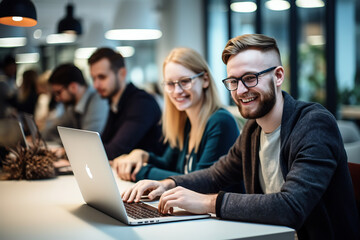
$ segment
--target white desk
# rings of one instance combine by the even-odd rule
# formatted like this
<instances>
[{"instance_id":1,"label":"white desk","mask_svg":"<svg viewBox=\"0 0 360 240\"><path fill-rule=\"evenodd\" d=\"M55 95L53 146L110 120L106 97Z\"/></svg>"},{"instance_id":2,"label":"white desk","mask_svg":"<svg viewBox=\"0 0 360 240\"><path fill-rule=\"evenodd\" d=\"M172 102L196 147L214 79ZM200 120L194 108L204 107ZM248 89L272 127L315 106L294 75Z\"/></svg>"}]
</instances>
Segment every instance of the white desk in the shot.
<instances>
[{"instance_id":1,"label":"white desk","mask_svg":"<svg viewBox=\"0 0 360 240\"><path fill-rule=\"evenodd\" d=\"M198 220L138 226L128 226L85 204L83 200L74 177L70 176L62 176L52 180L30 181L0 181L0 239L34 239L38 240L45 239L148 239L254 239L294 239L294 231L286 227L221 220L214 218ZM125 188L132 183L120 181L120 185Z\"/></svg>"}]
</instances>

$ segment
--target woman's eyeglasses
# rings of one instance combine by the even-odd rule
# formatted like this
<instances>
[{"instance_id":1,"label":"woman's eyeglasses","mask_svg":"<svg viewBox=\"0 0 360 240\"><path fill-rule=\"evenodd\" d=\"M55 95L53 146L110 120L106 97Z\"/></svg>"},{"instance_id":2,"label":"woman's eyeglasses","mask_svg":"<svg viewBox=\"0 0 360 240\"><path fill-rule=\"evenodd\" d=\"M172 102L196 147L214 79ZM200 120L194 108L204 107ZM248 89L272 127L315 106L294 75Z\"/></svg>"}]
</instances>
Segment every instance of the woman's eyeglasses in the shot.
<instances>
[{"instance_id":1,"label":"woman's eyeglasses","mask_svg":"<svg viewBox=\"0 0 360 240\"><path fill-rule=\"evenodd\" d=\"M202 72L190 77L183 78L177 81L167 81L163 82L164 90L169 93L173 92L175 90L175 86L177 83L179 87L183 90L189 90L192 86L192 81L197 78L205 74Z\"/></svg>"}]
</instances>

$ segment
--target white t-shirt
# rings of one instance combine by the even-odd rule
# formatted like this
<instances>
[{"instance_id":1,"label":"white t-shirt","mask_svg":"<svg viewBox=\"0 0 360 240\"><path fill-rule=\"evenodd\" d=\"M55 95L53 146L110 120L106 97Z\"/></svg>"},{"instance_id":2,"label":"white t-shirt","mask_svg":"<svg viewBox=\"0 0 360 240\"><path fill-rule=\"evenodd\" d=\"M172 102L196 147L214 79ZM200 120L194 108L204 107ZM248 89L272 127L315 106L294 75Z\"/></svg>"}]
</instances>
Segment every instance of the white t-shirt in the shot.
<instances>
[{"instance_id":1,"label":"white t-shirt","mask_svg":"<svg viewBox=\"0 0 360 240\"><path fill-rule=\"evenodd\" d=\"M260 141L260 147L259 156L260 160L259 169L259 176L260 184L262 189L265 194L272 193L280 192L280 190L284 182L283 176L281 171L279 159L280 153L280 133L281 125L276 130L271 133L267 134L261 130Z\"/></svg>"}]
</instances>

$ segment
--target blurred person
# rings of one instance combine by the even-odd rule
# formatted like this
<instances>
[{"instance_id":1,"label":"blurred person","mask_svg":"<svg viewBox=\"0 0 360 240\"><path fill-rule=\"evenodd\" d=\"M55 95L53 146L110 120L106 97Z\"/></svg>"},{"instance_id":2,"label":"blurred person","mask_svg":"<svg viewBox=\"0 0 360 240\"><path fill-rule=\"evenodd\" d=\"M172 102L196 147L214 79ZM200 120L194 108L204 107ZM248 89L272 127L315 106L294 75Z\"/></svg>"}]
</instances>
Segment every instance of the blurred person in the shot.
<instances>
[{"instance_id":1,"label":"blurred person","mask_svg":"<svg viewBox=\"0 0 360 240\"><path fill-rule=\"evenodd\" d=\"M140 148L148 151L152 151L159 154L163 152L164 148L162 141L160 118L161 120L161 111L156 101L153 96L143 90L140 90L131 83L126 82L127 72L123 56L119 53L109 48L98 48L91 56L88 60L90 71L93 81L93 85L103 99L108 99L110 107L108 118L105 128L101 136L109 161L120 155L125 154L136 148Z\"/></svg>"},{"instance_id":2,"label":"blurred person","mask_svg":"<svg viewBox=\"0 0 360 240\"><path fill-rule=\"evenodd\" d=\"M185 174L211 166L220 157L225 154L233 144L238 136L239 132L236 121L228 111L221 107L214 81L207 64L200 54L193 50L188 48L175 48L169 54L164 62L163 67L164 83L163 81L164 92L165 108L163 114L163 133L169 145L163 156L159 156L140 149L133 150L129 155L122 155L114 160L113 167L116 171L121 179L131 181L147 179L161 180L173 175Z\"/></svg>"},{"instance_id":3,"label":"blurred person","mask_svg":"<svg viewBox=\"0 0 360 240\"><path fill-rule=\"evenodd\" d=\"M295 229L298 239L360 239L359 217L356 210L355 199L347 162L347 157L336 120L333 115L320 104L298 101L280 89L284 79L284 68L282 67L280 54L275 39L259 34L249 34L236 37L228 41L222 55L223 62L227 65L227 78L223 80L242 116L248 119L240 136L226 155L209 168L190 173L186 175L174 176L162 181L141 180L122 194L124 202L139 201L145 191L150 199L160 195L159 211L163 213L171 212L174 207L179 207L194 213L214 213L218 218L287 226ZM222 191L227 184L241 181L243 179L245 184L246 194L242 194Z\"/></svg>"},{"instance_id":4,"label":"blurred person","mask_svg":"<svg viewBox=\"0 0 360 240\"><path fill-rule=\"evenodd\" d=\"M42 131L43 138L47 141L54 141L61 144L61 141L57 130L57 126L62 126L87 130L96 131L101 133L105 125L108 108L106 101L102 99L92 87L87 84L80 69L78 69L74 64L62 64L53 71L48 81L52 92L55 97L56 101L63 103L65 107L65 113L60 118L55 120Z\"/></svg>"},{"instance_id":5,"label":"blurred person","mask_svg":"<svg viewBox=\"0 0 360 240\"><path fill-rule=\"evenodd\" d=\"M17 92L16 79L17 65L14 57L10 55L6 55L1 65L0 72L0 118L11 117L15 115L16 111L11 105L9 101L15 97ZM8 152L5 148L0 146L0 171L2 167L2 159L4 159Z\"/></svg>"},{"instance_id":6,"label":"blurred person","mask_svg":"<svg viewBox=\"0 0 360 240\"><path fill-rule=\"evenodd\" d=\"M7 55L3 61L2 67L0 70L0 118L12 115L13 111L13 110L9 102L12 99L14 99L17 93L16 78L17 67L16 63L15 58L10 55Z\"/></svg>"},{"instance_id":7,"label":"blurred person","mask_svg":"<svg viewBox=\"0 0 360 240\"><path fill-rule=\"evenodd\" d=\"M51 76L51 72L52 71L48 70L39 75L36 86L37 92L39 96L35 108L34 119L39 129L40 130L44 129L46 125L52 125L53 120L60 118L65 111L64 106L61 102L56 102L55 98L52 93L49 85L48 80Z\"/></svg>"},{"instance_id":8,"label":"blurred person","mask_svg":"<svg viewBox=\"0 0 360 240\"><path fill-rule=\"evenodd\" d=\"M36 87L37 82L38 78L38 74L37 71L33 70L28 70L23 73L22 78L22 82L17 92L17 96L13 98L11 102L14 107L15 107L17 111L22 112L28 113L29 114L34 115L36 105L38 98L38 93Z\"/></svg>"}]
</instances>

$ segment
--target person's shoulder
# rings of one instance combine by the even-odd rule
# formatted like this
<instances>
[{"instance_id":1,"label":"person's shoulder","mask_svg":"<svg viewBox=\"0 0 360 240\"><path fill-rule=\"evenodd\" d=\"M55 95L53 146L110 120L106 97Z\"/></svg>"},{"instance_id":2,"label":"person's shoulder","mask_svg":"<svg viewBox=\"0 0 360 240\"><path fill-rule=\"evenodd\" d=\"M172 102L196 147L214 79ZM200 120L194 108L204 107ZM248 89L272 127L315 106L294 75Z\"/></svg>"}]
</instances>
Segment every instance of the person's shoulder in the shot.
<instances>
[{"instance_id":1,"label":"person's shoulder","mask_svg":"<svg viewBox=\"0 0 360 240\"><path fill-rule=\"evenodd\" d=\"M287 119L291 121L297 121L307 119L318 119L322 120L326 119L335 119L333 115L323 106L319 103L313 102L309 102L300 100L296 100L289 95L285 93L285 103L283 113L283 118Z\"/></svg>"},{"instance_id":2,"label":"person's shoulder","mask_svg":"<svg viewBox=\"0 0 360 240\"><path fill-rule=\"evenodd\" d=\"M223 108L220 108L214 112L209 118L207 122L207 129L212 128L217 128L222 129L224 130L229 128L230 129L238 128L238 126L235 119L229 111Z\"/></svg>"},{"instance_id":3,"label":"person's shoulder","mask_svg":"<svg viewBox=\"0 0 360 240\"><path fill-rule=\"evenodd\" d=\"M81 99L82 102L83 100L85 104L91 104L98 103L102 105L108 105L108 102L105 98L104 100L93 87L88 87L85 93Z\"/></svg>"},{"instance_id":4,"label":"person's shoulder","mask_svg":"<svg viewBox=\"0 0 360 240\"><path fill-rule=\"evenodd\" d=\"M129 104L134 104L136 105L140 103L142 104L149 105L154 105L158 106L157 101L156 101L154 96L144 90L137 87L131 83L129 85L131 88L131 92L127 96Z\"/></svg>"},{"instance_id":5,"label":"person's shoulder","mask_svg":"<svg viewBox=\"0 0 360 240\"><path fill-rule=\"evenodd\" d=\"M296 128L298 132L302 132L302 134L306 134L310 132L328 131L329 129L333 129L337 127L337 124L335 116L325 108L325 107L318 103L310 102L303 102L299 101L298 103L297 110L293 118L289 118L291 119L287 125L285 123L286 129L292 129L292 124L295 130Z\"/></svg>"},{"instance_id":6,"label":"person's shoulder","mask_svg":"<svg viewBox=\"0 0 360 240\"><path fill-rule=\"evenodd\" d=\"M145 91L136 87L131 83L128 84L130 85L126 88L130 87L129 91L124 95L123 96L121 101L122 101L123 106L127 109L133 109L129 111L131 112L136 112L144 114L151 112L153 116L161 116L161 111L159 106L157 102L153 96Z\"/></svg>"},{"instance_id":7,"label":"person's shoulder","mask_svg":"<svg viewBox=\"0 0 360 240\"><path fill-rule=\"evenodd\" d=\"M140 97L141 98L150 98L155 100L153 96L149 93L144 90L139 88L133 84L132 83L128 83L128 85L125 91L127 91L130 93L128 94L130 98Z\"/></svg>"},{"instance_id":8,"label":"person's shoulder","mask_svg":"<svg viewBox=\"0 0 360 240\"><path fill-rule=\"evenodd\" d=\"M334 118L333 114L327 110L324 106L319 103L313 102L303 102L299 101L299 103L298 107L300 112L303 117L324 119L324 117L329 118Z\"/></svg>"}]
</instances>

